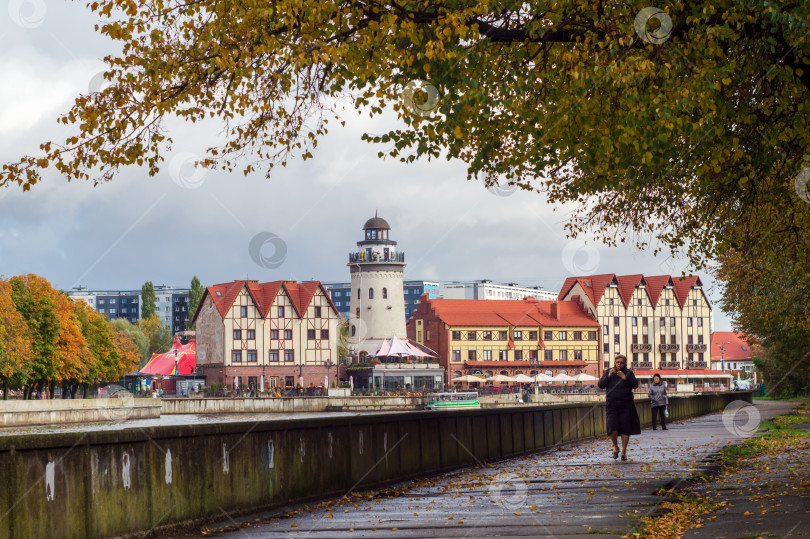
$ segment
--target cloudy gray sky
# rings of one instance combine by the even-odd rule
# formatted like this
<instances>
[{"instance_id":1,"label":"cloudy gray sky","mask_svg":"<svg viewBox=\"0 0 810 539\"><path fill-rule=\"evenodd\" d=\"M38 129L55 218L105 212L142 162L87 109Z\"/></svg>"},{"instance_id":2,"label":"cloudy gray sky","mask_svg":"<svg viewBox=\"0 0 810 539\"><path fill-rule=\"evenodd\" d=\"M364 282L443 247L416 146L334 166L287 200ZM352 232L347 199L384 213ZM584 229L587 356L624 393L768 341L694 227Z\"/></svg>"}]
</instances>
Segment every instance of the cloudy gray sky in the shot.
<instances>
[{"instance_id":1,"label":"cloudy gray sky","mask_svg":"<svg viewBox=\"0 0 810 539\"><path fill-rule=\"evenodd\" d=\"M81 284L92 288L137 289L144 281L186 287L194 274L206 285L240 278L348 281L347 255L361 238L361 226L376 211L392 225L392 237L406 253L406 278L444 281L486 278L558 290L565 278L575 274L611 273L680 274L686 264L627 247L611 248L583 239L567 240L563 227L568 209L547 204L542 196L521 192L494 194L475 182L467 182L464 163L444 160L407 165L375 157L379 148L359 140L363 132L382 132L396 123L391 117L371 120L351 114L344 129L336 129L319 145L314 160L294 163L266 180L261 172L245 178L242 174L194 170L190 163L216 138L216 128L178 123L170 128L175 145L160 174L150 179L141 168L126 169L115 181L95 188L88 184L66 182L55 174L26 194L18 188L0 189L0 274L39 273L64 290ZM37 151L39 143L65 135L55 122L79 93L86 93L103 67L102 56L114 52L111 44L93 31L95 20L83 1L47 0L4 0L0 20L0 161L6 162ZM281 238L265 242L260 254L270 263L258 264L250 254L250 243L257 234ZM714 304L720 295L710 274L699 272ZM715 307L715 330L730 330L728 318Z\"/></svg>"}]
</instances>

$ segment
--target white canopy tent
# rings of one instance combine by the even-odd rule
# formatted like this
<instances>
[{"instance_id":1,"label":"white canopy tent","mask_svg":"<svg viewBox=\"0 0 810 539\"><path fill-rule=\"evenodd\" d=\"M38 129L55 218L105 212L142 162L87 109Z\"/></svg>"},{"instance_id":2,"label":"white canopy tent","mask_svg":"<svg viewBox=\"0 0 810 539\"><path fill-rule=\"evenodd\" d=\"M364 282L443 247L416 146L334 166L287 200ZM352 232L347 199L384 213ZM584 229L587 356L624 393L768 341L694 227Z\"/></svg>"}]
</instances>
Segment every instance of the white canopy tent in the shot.
<instances>
[{"instance_id":1,"label":"white canopy tent","mask_svg":"<svg viewBox=\"0 0 810 539\"><path fill-rule=\"evenodd\" d=\"M565 382L576 381L574 377L570 376L569 375L560 373L556 375L551 378L551 381L560 382Z\"/></svg>"},{"instance_id":2,"label":"white canopy tent","mask_svg":"<svg viewBox=\"0 0 810 539\"><path fill-rule=\"evenodd\" d=\"M579 382L596 381L598 380L598 378L588 374L584 373L579 373L573 377L575 381Z\"/></svg>"},{"instance_id":3,"label":"white canopy tent","mask_svg":"<svg viewBox=\"0 0 810 539\"><path fill-rule=\"evenodd\" d=\"M495 382L512 382L516 381L515 378L506 376L504 375L499 374L485 379L488 381Z\"/></svg>"},{"instance_id":4,"label":"white canopy tent","mask_svg":"<svg viewBox=\"0 0 810 539\"><path fill-rule=\"evenodd\" d=\"M535 378L521 373L522 374L519 374L514 377L514 381L520 383L533 383L535 382Z\"/></svg>"}]
</instances>

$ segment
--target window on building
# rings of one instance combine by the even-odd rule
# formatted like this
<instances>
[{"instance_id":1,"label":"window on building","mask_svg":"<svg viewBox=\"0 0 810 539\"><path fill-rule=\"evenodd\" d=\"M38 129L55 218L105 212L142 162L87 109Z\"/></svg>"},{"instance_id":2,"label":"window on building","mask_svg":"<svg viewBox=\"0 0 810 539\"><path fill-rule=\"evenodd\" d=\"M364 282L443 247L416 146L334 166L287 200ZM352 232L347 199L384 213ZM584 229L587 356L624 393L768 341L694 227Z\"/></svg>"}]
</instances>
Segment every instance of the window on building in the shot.
<instances>
[{"instance_id":1,"label":"window on building","mask_svg":"<svg viewBox=\"0 0 810 539\"><path fill-rule=\"evenodd\" d=\"M456 362L460 362L461 360L461 351L456 349L452 351L452 361Z\"/></svg>"},{"instance_id":2,"label":"window on building","mask_svg":"<svg viewBox=\"0 0 810 539\"><path fill-rule=\"evenodd\" d=\"M605 353L609 353L609 343L605 342L604 344L603 342L603 352Z\"/></svg>"},{"instance_id":3,"label":"window on building","mask_svg":"<svg viewBox=\"0 0 810 539\"><path fill-rule=\"evenodd\" d=\"M278 362L279 360L279 351L276 349L270 349L269 352L269 361L272 362Z\"/></svg>"},{"instance_id":4,"label":"window on building","mask_svg":"<svg viewBox=\"0 0 810 539\"><path fill-rule=\"evenodd\" d=\"M582 360L583 358L582 350L581 349L579 350L574 350L574 360Z\"/></svg>"},{"instance_id":5,"label":"window on building","mask_svg":"<svg viewBox=\"0 0 810 539\"><path fill-rule=\"evenodd\" d=\"M670 305L670 301L669 299L665 299L665 306L669 306Z\"/></svg>"},{"instance_id":6,"label":"window on building","mask_svg":"<svg viewBox=\"0 0 810 539\"><path fill-rule=\"evenodd\" d=\"M359 318L360 310L359 308L356 308L356 317Z\"/></svg>"},{"instance_id":7,"label":"window on building","mask_svg":"<svg viewBox=\"0 0 810 539\"><path fill-rule=\"evenodd\" d=\"M359 287L357 290L357 298L358 300L361 299L361 292Z\"/></svg>"},{"instance_id":8,"label":"window on building","mask_svg":"<svg viewBox=\"0 0 810 539\"><path fill-rule=\"evenodd\" d=\"M284 361L287 362L294 362L295 358L295 355L294 350L288 349L284 351Z\"/></svg>"},{"instance_id":9,"label":"window on building","mask_svg":"<svg viewBox=\"0 0 810 539\"><path fill-rule=\"evenodd\" d=\"M247 317L247 306L241 306L240 309L240 315L242 318Z\"/></svg>"},{"instance_id":10,"label":"window on building","mask_svg":"<svg viewBox=\"0 0 810 539\"><path fill-rule=\"evenodd\" d=\"M106 309L102 308L99 308L99 313L104 314L106 313Z\"/></svg>"},{"instance_id":11,"label":"window on building","mask_svg":"<svg viewBox=\"0 0 810 539\"><path fill-rule=\"evenodd\" d=\"M468 350L467 355L469 360L473 361L476 360L476 351L474 350Z\"/></svg>"},{"instance_id":12,"label":"window on building","mask_svg":"<svg viewBox=\"0 0 810 539\"><path fill-rule=\"evenodd\" d=\"M568 359L568 351L566 350L560 350L559 353L559 360L562 361L567 361Z\"/></svg>"},{"instance_id":13,"label":"window on building","mask_svg":"<svg viewBox=\"0 0 810 539\"><path fill-rule=\"evenodd\" d=\"M688 356L688 362L693 362L693 353L689 353Z\"/></svg>"},{"instance_id":14,"label":"window on building","mask_svg":"<svg viewBox=\"0 0 810 539\"><path fill-rule=\"evenodd\" d=\"M595 331L589 331L588 334L588 340L595 341L597 340L597 332Z\"/></svg>"},{"instance_id":15,"label":"window on building","mask_svg":"<svg viewBox=\"0 0 810 539\"><path fill-rule=\"evenodd\" d=\"M242 359L242 351L240 350L232 350L232 362L235 363L241 363Z\"/></svg>"},{"instance_id":16,"label":"window on building","mask_svg":"<svg viewBox=\"0 0 810 539\"><path fill-rule=\"evenodd\" d=\"M484 350L483 353L483 360L486 361L492 361L492 351L490 350Z\"/></svg>"},{"instance_id":17,"label":"window on building","mask_svg":"<svg viewBox=\"0 0 810 539\"><path fill-rule=\"evenodd\" d=\"M164 309L165 312L170 312L170 308L169 306L165 306Z\"/></svg>"},{"instance_id":18,"label":"window on building","mask_svg":"<svg viewBox=\"0 0 810 539\"><path fill-rule=\"evenodd\" d=\"M645 362L649 362L649 353L644 353L643 356L643 361Z\"/></svg>"},{"instance_id":19,"label":"window on building","mask_svg":"<svg viewBox=\"0 0 810 539\"><path fill-rule=\"evenodd\" d=\"M688 334L687 337L687 344L693 344L693 336L692 334Z\"/></svg>"},{"instance_id":20,"label":"window on building","mask_svg":"<svg viewBox=\"0 0 810 539\"><path fill-rule=\"evenodd\" d=\"M310 330L307 330L307 336L308 340L314 340L316 337L316 330L312 329L308 329Z\"/></svg>"},{"instance_id":21,"label":"window on building","mask_svg":"<svg viewBox=\"0 0 810 539\"><path fill-rule=\"evenodd\" d=\"M522 331L518 331L516 330L514 331L513 332L513 336L514 340L522 340Z\"/></svg>"},{"instance_id":22,"label":"window on building","mask_svg":"<svg viewBox=\"0 0 810 539\"><path fill-rule=\"evenodd\" d=\"M293 333L291 329L285 329L284 332L284 339L286 340L290 340L294 337L292 337L292 333Z\"/></svg>"},{"instance_id":23,"label":"window on building","mask_svg":"<svg viewBox=\"0 0 810 539\"><path fill-rule=\"evenodd\" d=\"M452 330L451 335L452 340L460 340L461 338L461 331L453 331Z\"/></svg>"},{"instance_id":24,"label":"window on building","mask_svg":"<svg viewBox=\"0 0 810 539\"><path fill-rule=\"evenodd\" d=\"M329 337L329 331L328 329L324 329L320 331L320 337L323 341L323 339L328 339Z\"/></svg>"},{"instance_id":25,"label":"window on building","mask_svg":"<svg viewBox=\"0 0 810 539\"><path fill-rule=\"evenodd\" d=\"M699 327L703 327L703 318L697 318L698 326Z\"/></svg>"},{"instance_id":26,"label":"window on building","mask_svg":"<svg viewBox=\"0 0 810 539\"><path fill-rule=\"evenodd\" d=\"M374 299L374 290L373 288L369 288L368 293L368 298L370 299Z\"/></svg>"},{"instance_id":27,"label":"window on building","mask_svg":"<svg viewBox=\"0 0 810 539\"><path fill-rule=\"evenodd\" d=\"M507 361L508 357L508 350L499 350L498 355L499 362L500 361Z\"/></svg>"},{"instance_id":28,"label":"window on building","mask_svg":"<svg viewBox=\"0 0 810 539\"><path fill-rule=\"evenodd\" d=\"M109 310L110 314L115 314L117 313L117 309L113 308L110 308Z\"/></svg>"},{"instance_id":29,"label":"window on building","mask_svg":"<svg viewBox=\"0 0 810 539\"><path fill-rule=\"evenodd\" d=\"M615 299L611 298L609 300L609 305L614 305L614 300Z\"/></svg>"},{"instance_id":30,"label":"window on building","mask_svg":"<svg viewBox=\"0 0 810 539\"><path fill-rule=\"evenodd\" d=\"M278 306L277 311L277 316L280 318L284 318L285 316L285 307L283 306Z\"/></svg>"},{"instance_id":31,"label":"window on building","mask_svg":"<svg viewBox=\"0 0 810 539\"><path fill-rule=\"evenodd\" d=\"M697 338L698 340L698 344L703 344L703 336L702 334L698 334Z\"/></svg>"},{"instance_id":32,"label":"window on building","mask_svg":"<svg viewBox=\"0 0 810 539\"><path fill-rule=\"evenodd\" d=\"M662 317L661 317L659 321L659 325L662 327L666 325L666 318Z\"/></svg>"},{"instance_id":33,"label":"window on building","mask_svg":"<svg viewBox=\"0 0 810 539\"><path fill-rule=\"evenodd\" d=\"M240 329L236 329L234 330L233 331L233 339L235 340L239 340L242 338L241 335L241 331Z\"/></svg>"},{"instance_id":34,"label":"window on building","mask_svg":"<svg viewBox=\"0 0 810 539\"><path fill-rule=\"evenodd\" d=\"M698 360L699 362L703 362L704 360L704 354L702 353L698 353Z\"/></svg>"},{"instance_id":35,"label":"window on building","mask_svg":"<svg viewBox=\"0 0 810 539\"><path fill-rule=\"evenodd\" d=\"M507 331L500 331L499 334L499 340L505 341L509 339L508 338Z\"/></svg>"},{"instance_id":36,"label":"window on building","mask_svg":"<svg viewBox=\"0 0 810 539\"><path fill-rule=\"evenodd\" d=\"M387 299L388 295L387 292L387 288L383 288L382 291L382 297L383 299Z\"/></svg>"},{"instance_id":37,"label":"window on building","mask_svg":"<svg viewBox=\"0 0 810 539\"><path fill-rule=\"evenodd\" d=\"M606 323L603 327L603 335L609 335L609 327Z\"/></svg>"},{"instance_id":38,"label":"window on building","mask_svg":"<svg viewBox=\"0 0 810 539\"><path fill-rule=\"evenodd\" d=\"M645 344L649 344L649 337L647 334L643 334L642 337L642 343Z\"/></svg>"},{"instance_id":39,"label":"window on building","mask_svg":"<svg viewBox=\"0 0 810 539\"><path fill-rule=\"evenodd\" d=\"M567 340L567 332L565 331L559 331L558 334L558 340L564 341Z\"/></svg>"},{"instance_id":40,"label":"window on building","mask_svg":"<svg viewBox=\"0 0 810 539\"><path fill-rule=\"evenodd\" d=\"M693 323L691 322L693 321L692 317L687 317L687 327L692 327Z\"/></svg>"},{"instance_id":41,"label":"window on building","mask_svg":"<svg viewBox=\"0 0 810 539\"><path fill-rule=\"evenodd\" d=\"M676 324L676 318L674 317L670 317L670 326L675 326Z\"/></svg>"},{"instance_id":42,"label":"window on building","mask_svg":"<svg viewBox=\"0 0 810 539\"><path fill-rule=\"evenodd\" d=\"M573 334L573 340L578 341L582 340L582 332L580 331L574 331Z\"/></svg>"},{"instance_id":43,"label":"window on building","mask_svg":"<svg viewBox=\"0 0 810 539\"><path fill-rule=\"evenodd\" d=\"M354 336L356 335L356 326L354 325L352 325L351 331L351 335Z\"/></svg>"},{"instance_id":44,"label":"window on building","mask_svg":"<svg viewBox=\"0 0 810 539\"><path fill-rule=\"evenodd\" d=\"M529 334L529 340L534 341L536 341L538 338L538 332L536 331L530 331Z\"/></svg>"},{"instance_id":45,"label":"window on building","mask_svg":"<svg viewBox=\"0 0 810 539\"><path fill-rule=\"evenodd\" d=\"M613 323L616 327L617 326L620 324L620 319L618 316L614 316L616 317L613 317Z\"/></svg>"},{"instance_id":46,"label":"window on building","mask_svg":"<svg viewBox=\"0 0 810 539\"><path fill-rule=\"evenodd\" d=\"M467 339L470 340L476 340L477 336L476 332L474 331L468 331L467 334Z\"/></svg>"},{"instance_id":47,"label":"window on building","mask_svg":"<svg viewBox=\"0 0 810 539\"><path fill-rule=\"evenodd\" d=\"M523 351L521 350L515 350L515 361L522 361L523 359Z\"/></svg>"},{"instance_id":48,"label":"window on building","mask_svg":"<svg viewBox=\"0 0 810 539\"><path fill-rule=\"evenodd\" d=\"M637 304L638 306L642 306L643 303L642 298L637 298Z\"/></svg>"},{"instance_id":49,"label":"window on building","mask_svg":"<svg viewBox=\"0 0 810 539\"><path fill-rule=\"evenodd\" d=\"M270 330L270 338L273 339L278 339L279 337L279 333L277 329L274 329Z\"/></svg>"},{"instance_id":50,"label":"window on building","mask_svg":"<svg viewBox=\"0 0 810 539\"><path fill-rule=\"evenodd\" d=\"M633 353L632 355L632 359L634 364L638 362L638 353Z\"/></svg>"},{"instance_id":51,"label":"window on building","mask_svg":"<svg viewBox=\"0 0 810 539\"><path fill-rule=\"evenodd\" d=\"M492 332L490 331L484 331L483 334L483 340L492 340Z\"/></svg>"},{"instance_id":52,"label":"window on building","mask_svg":"<svg viewBox=\"0 0 810 539\"><path fill-rule=\"evenodd\" d=\"M614 343L615 345L619 345L620 343L620 336L619 334L615 334L614 337Z\"/></svg>"},{"instance_id":53,"label":"window on building","mask_svg":"<svg viewBox=\"0 0 810 539\"><path fill-rule=\"evenodd\" d=\"M638 325L638 318L636 317L631 317L631 325L635 327L636 326Z\"/></svg>"},{"instance_id":54,"label":"window on building","mask_svg":"<svg viewBox=\"0 0 810 539\"><path fill-rule=\"evenodd\" d=\"M632 344L638 344L638 336L637 334L633 334L632 337Z\"/></svg>"},{"instance_id":55,"label":"window on building","mask_svg":"<svg viewBox=\"0 0 810 539\"><path fill-rule=\"evenodd\" d=\"M257 362L257 350L248 350L247 353L247 362Z\"/></svg>"},{"instance_id":56,"label":"window on building","mask_svg":"<svg viewBox=\"0 0 810 539\"><path fill-rule=\"evenodd\" d=\"M642 326L643 328L647 328L648 326L648 317L642 317Z\"/></svg>"},{"instance_id":57,"label":"window on building","mask_svg":"<svg viewBox=\"0 0 810 539\"><path fill-rule=\"evenodd\" d=\"M544 360L547 361L552 361L553 359L553 351L551 350L544 350Z\"/></svg>"},{"instance_id":58,"label":"window on building","mask_svg":"<svg viewBox=\"0 0 810 539\"><path fill-rule=\"evenodd\" d=\"M255 340L255 330L253 329L249 329L245 332L247 332L247 339L250 340Z\"/></svg>"},{"instance_id":59,"label":"window on building","mask_svg":"<svg viewBox=\"0 0 810 539\"><path fill-rule=\"evenodd\" d=\"M317 318L321 318L322 314L322 308L320 307L315 307L314 310L314 316Z\"/></svg>"},{"instance_id":60,"label":"window on building","mask_svg":"<svg viewBox=\"0 0 810 539\"><path fill-rule=\"evenodd\" d=\"M552 331L544 331L544 340L547 341L551 341L552 339Z\"/></svg>"}]
</instances>

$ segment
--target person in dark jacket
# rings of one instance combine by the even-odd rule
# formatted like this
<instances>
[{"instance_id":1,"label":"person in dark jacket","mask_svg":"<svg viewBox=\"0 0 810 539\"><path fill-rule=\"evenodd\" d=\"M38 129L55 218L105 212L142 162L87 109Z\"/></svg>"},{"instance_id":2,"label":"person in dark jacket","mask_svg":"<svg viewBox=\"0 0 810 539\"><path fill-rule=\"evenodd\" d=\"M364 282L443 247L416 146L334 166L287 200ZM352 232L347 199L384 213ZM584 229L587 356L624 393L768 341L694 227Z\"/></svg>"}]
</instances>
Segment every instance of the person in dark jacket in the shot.
<instances>
[{"instance_id":1,"label":"person in dark jacket","mask_svg":"<svg viewBox=\"0 0 810 539\"><path fill-rule=\"evenodd\" d=\"M614 367L604 372L598 383L598 387L605 390L606 396L606 420L607 432L613 444L613 458L617 459L619 455L618 437L621 436L622 445L621 456L623 462L627 460L626 452L630 436L641 434L640 420L633 399L633 390L638 387L638 382L632 370L627 368L627 358L622 355L617 355L614 360Z\"/></svg>"},{"instance_id":2,"label":"person in dark jacket","mask_svg":"<svg viewBox=\"0 0 810 539\"><path fill-rule=\"evenodd\" d=\"M660 416L662 430L667 430L665 418L665 411L668 404L667 387L662 381L660 374L656 373L653 376L653 382L649 388L648 392L652 411L652 426L653 430L657 430L657 416Z\"/></svg>"}]
</instances>

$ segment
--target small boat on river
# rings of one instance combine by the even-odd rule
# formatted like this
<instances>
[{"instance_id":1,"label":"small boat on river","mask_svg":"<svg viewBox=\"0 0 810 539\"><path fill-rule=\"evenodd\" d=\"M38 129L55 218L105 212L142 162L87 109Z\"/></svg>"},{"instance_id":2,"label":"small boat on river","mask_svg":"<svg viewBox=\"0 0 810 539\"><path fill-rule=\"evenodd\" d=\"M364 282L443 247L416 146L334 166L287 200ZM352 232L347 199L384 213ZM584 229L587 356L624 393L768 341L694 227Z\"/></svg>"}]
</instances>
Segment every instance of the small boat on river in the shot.
<instances>
[{"instance_id":1,"label":"small boat on river","mask_svg":"<svg viewBox=\"0 0 810 539\"><path fill-rule=\"evenodd\" d=\"M475 392L446 392L444 393L436 393L428 395L427 402L425 408L427 410L463 409L474 408L482 408L478 399L478 394Z\"/></svg>"}]
</instances>

